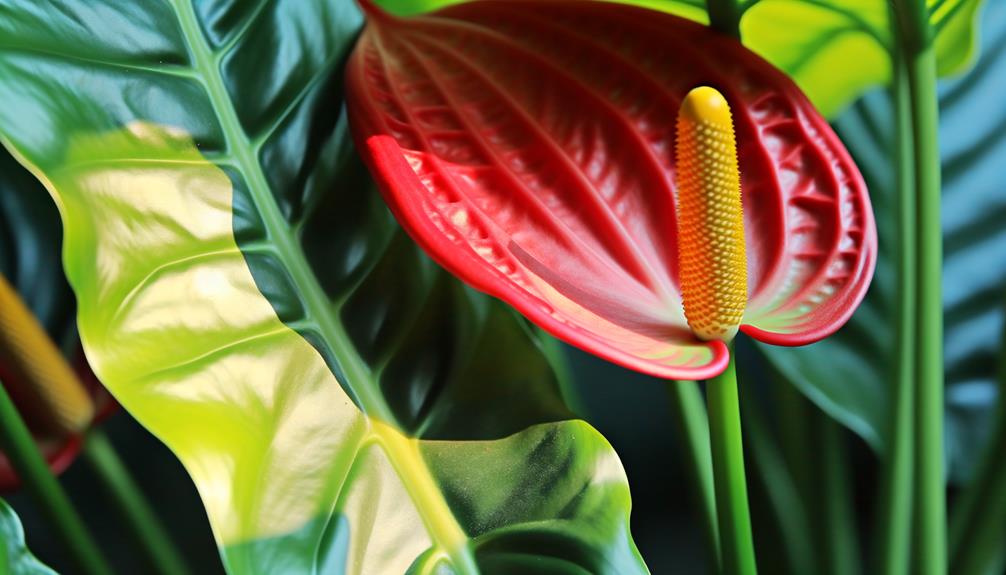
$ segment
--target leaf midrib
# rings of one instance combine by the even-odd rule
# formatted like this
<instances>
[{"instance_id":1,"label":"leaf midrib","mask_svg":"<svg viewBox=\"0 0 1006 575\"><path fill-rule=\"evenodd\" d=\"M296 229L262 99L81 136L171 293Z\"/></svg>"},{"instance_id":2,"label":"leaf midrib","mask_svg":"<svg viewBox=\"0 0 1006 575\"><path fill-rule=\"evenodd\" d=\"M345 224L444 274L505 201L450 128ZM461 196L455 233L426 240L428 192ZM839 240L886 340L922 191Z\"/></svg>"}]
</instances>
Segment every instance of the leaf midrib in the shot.
<instances>
[{"instance_id":1,"label":"leaf midrib","mask_svg":"<svg viewBox=\"0 0 1006 575\"><path fill-rule=\"evenodd\" d=\"M196 75L207 91L212 108L221 126L226 142L247 182L250 194L269 236L273 239L276 255L287 269L307 311L343 372L346 382L369 424L370 433L378 438L385 453L409 494L430 535L434 545L448 554L456 567L463 573L479 573L467 544L468 538L456 520L419 451L417 440L406 436L393 427L395 419L383 397L378 393L371 371L356 352L346 332L333 318L327 297L310 268L293 229L286 222L275 200L251 141L241 124L220 72L221 57L212 51L203 34L190 0L171 0L185 43L191 54ZM364 385L353 386L356 381Z\"/></svg>"}]
</instances>

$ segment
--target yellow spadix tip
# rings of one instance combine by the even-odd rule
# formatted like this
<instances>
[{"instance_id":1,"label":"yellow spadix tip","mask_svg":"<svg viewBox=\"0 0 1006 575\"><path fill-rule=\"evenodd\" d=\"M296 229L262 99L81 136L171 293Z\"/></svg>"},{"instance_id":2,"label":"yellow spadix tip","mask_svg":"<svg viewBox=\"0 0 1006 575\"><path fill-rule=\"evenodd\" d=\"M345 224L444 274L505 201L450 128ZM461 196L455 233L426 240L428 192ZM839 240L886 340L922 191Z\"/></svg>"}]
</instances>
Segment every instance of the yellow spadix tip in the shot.
<instances>
[{"instance_id":1,"label":"yellow spadix tip","mask_svg":"<svg viewBox=\"0 0 1006 575\"><path fill-rule=\"evenodd\" d=\"M679 267L684 313L693 332L699 339L728 341L734 337L741 322L747 302L747 275L741 192L736 143L730 107L721 93L711 87L698 87L688 93L679 109L677 127L677 199Z\"/></svg>"},{"instance_id":2,"label":"yellow spadix tip","mask_svg":"<svg viewBox=\"0 0 1006 575\"><path fill-rule=\"evenodd\" d=\"M687 94L680 108L679 118L696 123L703 123L708 122L723 126L729 126L732 133L732 118L729 105L723 95L716 89L706 86L702 86L693 89Z\"/></svg>"}]
</instances>

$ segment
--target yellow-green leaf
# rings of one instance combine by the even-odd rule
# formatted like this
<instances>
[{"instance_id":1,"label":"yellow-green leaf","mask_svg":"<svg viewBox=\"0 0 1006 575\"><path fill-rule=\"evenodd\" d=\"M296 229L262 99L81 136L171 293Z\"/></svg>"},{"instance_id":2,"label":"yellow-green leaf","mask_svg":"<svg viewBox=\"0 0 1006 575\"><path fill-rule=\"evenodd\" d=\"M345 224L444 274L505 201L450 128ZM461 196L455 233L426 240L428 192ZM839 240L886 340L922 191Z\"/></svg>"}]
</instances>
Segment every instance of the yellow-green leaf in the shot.
<instances>
[{"instance_id":1,"label":"yellow-green leaf","mask_svg":"<svg viewBox=\"0 0 1006 575\"><path fill-rule=\"evenodd\" d=\"M889 21L889 3L885 0L759 0L744 14L741 27L744 43L790 75L826 117L833 117L870 88L888 83L891 77L890 50L895 46ZM972 61L976 42L977 13L982 0L928 0L935 39L939 74L946 75L960 72Z\"/></svg>"}]
</instances>

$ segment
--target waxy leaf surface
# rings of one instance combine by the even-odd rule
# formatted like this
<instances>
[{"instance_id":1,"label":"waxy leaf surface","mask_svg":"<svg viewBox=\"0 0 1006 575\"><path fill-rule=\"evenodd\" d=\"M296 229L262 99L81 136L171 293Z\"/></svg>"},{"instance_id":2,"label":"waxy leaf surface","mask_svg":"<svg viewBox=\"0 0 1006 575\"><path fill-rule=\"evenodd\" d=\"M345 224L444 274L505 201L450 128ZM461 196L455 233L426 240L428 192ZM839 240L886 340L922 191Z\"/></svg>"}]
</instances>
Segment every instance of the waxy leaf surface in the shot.
<instances>
[{"instance_id":1,"label":"waxy leaf surface","mask_svg":"<svg viewBox=\"0 0 1006 575\"><path fill-rule=\"evenodd\" d=\"M539 2L489 0L447 7L440 12L404 19L373 10L347 71L350 116L356 140L397 219L438 262L476 288L499 297L557 337L627 367L662 377L699 380L721 372L728 358L724 343L697 341L683 319L677 269L674 148L675 117L683 95L698 85L710 85L722 91L733 108L739 153L748 259L749 303L741 330L773 344L800 345L828 335L847 319L864 293L872 273L876 244L869 199L858 171L823 119L784 74L735 42L692 22L666 14L618 4L556 0Z\"/></svg>"},{"instance_id":2,"label":"waxy leaf surface","mask_svg":"<svg viewBox=\"0 0 1006 575\"><path fill-rule=\"evenodd\" d=\"M80 335L97 374L126 408L176 453L196 482L230 573L646 573L628 531L629 494L623 469L609 444L589 425L569 418L554 372L527 325L506 307L461 285L423 256L394 223L353 151L342 109L343 62L363 20L351 0L276 2L43 2L6 0L0 4L0 125L3 142L43 180L60 207L65 229L64 265L79 302Z\"/></svg>"},{"instance_id":3,"label":"waxy leaf surface","mask_svg":"<svg viewBox=\"0 0 1006 575\"><path fill-rule=\"evenodd\" d=\"M940 90L940 141L943 173L944 294L946 385L946 445L951 482L966 482L986 441L998 392L996 378L1003 321L1003 299L1006 294L1006 227L1006 200L1001 174L1006 158L1006 109L1000 100L1006 85L1006 4L989 3L982 27L983 46L976 66L963 77L943 84ZM895 253L897 237L893 158L894 110L886 93L874 93L856 104L836 122L836 129L858 162L870 186L879 224L881 248L876 278L864 303L845 328L828 340L801 349L779 350L762 346L770 361L814 402L881 451L888 447L893 362L896 298Z\"/></svg>"}]
</instances>

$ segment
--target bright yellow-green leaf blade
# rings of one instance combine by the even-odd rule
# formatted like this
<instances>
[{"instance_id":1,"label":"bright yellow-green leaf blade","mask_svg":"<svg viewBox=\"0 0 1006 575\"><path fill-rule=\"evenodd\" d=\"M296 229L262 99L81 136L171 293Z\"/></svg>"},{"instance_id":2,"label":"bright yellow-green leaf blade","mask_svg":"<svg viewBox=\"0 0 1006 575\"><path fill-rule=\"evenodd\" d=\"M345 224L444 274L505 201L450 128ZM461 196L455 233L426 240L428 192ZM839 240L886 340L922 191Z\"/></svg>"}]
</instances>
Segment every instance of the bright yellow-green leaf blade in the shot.
<instances>
[{"instance_id":1,"label":"bright yellow-green leaf blade","mask_svg":"<svg viewBox=\"0 0 1006 575\"><path fill-rule=\"evenodd\" d=\"M791 76L803 90L823 115L830 118L871 87L887 83L891 73L887 7L884 0L762 0L744 15L741 29L745 44Z\"/></svg>"},{"instance_id":2,"label":"bright yellow-green leaf blade","mask_svg":"<svg viewBox=\"0 0 1006 575\"><path fill-rule=\"evenodd\" d=\"M367 420L344 392L316 350L278 318L270 303L260 294L232 232L232 182L223 171L203 158L187 136L154 125L137 123L122 131L71 140L64 165L44 177L64 216L68 274L78 296L81 335L96 372L131 413L171 447L188 469L202 496L216 536L223 546L293 533L320 515L344 514L352 524L400 526L368 540L369 553L350 556L351 572L403 572L428 546L435 545L449 555L463 556L466 539L437 490L413 482L415 506L387 454L391 450L410 478L430 478L415 445L388 426ZM261 572L261 558L233 552L225 560L233 572ZM369 480L339 490L353 469ZM420 511L430 518L430 532L423 528ZM380 484L380 494L368 493Z\"/></svg>"},{"instance_id":3,"label":"bright yellow-green leaf blade","mask_svg":"<svg viewBox=\"0 0 1006 575\"><path fill-rule=\"evenodd\" d=\"M887 85L891 77L890 51L895 41L890 30L888 1L883 0L760 0L744 14L741 27L744 43L790 75L826 117L833 117L872 86ZM972 60L976 42L976 19L981 0L929 0L940 75L961 72Z\"/></svg>"},{"instance_id":4,"label":"bright yellow-green leaf blade","mask_svg":"<svg viewBox=\"0 0 1006 575\"><path fill-rule=\"evenodd\" d=\"M938 73L943 76L962 73L974 61L979 43L978 35L981 0L927 0L930 9L931 19L936 35L936 48L938 59Z\"/></svg>"}]
</instances>

